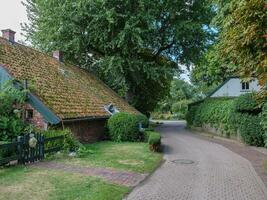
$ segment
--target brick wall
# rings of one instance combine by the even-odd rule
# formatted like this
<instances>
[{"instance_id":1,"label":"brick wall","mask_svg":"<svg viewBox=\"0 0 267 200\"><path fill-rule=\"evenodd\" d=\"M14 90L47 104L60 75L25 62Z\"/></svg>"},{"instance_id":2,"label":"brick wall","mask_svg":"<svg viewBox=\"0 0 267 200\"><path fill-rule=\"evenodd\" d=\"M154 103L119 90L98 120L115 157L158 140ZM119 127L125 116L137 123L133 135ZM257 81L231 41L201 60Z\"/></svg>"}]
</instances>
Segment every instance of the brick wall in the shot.
<instances>
[{"instance_id":1,"label":"brick wall","mask_svg":"<svg viewBox=\"0 0 267 200\"><path fill-rule=\"evenodd\" d=\"M103 139L104 137L106 120L104 119L98 119L100 120L83 121L79 121L64 123L64 127L66 128L70 128L70 129L75 136L75 137L79 139L80 142L85 143L90 143L98 141Z\"/></svg>"},{"instance_id":2,"label":"brick wall","mask_svg":"<svg viewBox=\"0 0 267 200\"><path fill-rule=\"evenodd\" d=\"M44 130L46 130L48 125L47 123L39 112L33 108L30 104L25 104L25 108L24 106L25 112L27 112L27 110L32 110L33 112L33 117L30 119L25 119L25 115L24 117L25 121L26 121L38 128Z\"/></svg>"},{"instance_id":3,"label":"brick wall","mask_svg":"<svg viewBox=\"0 0 267 200\"><path fill-rule=\"evenodd\" d=\"M69 128L75 136L80 142L85 143L90 143L98 141L103 139L104 137L106 121L105 119L96 119L98 120L84 121L64 122L64 128ZM48 125L42 115L29 104L25 104L25 108L24 106L25 111L28 110L32 110L33 112L33 117L30 119L25 120L36 127L40 129L45 130L47 129ZM59 125L54 128L62 128L62 124L59 124Z\"/></svg>"}]
</instances>

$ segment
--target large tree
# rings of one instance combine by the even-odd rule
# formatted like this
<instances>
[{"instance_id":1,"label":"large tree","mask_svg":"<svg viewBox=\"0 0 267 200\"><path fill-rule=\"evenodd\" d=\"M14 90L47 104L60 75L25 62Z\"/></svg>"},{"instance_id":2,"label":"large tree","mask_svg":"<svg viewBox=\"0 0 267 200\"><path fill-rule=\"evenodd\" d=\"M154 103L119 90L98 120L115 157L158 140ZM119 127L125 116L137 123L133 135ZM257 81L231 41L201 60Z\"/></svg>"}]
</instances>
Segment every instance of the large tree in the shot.
<instances>
[{"instance_id":1,"label":"large tree","mask_svg":"<svg viewBox=\"0 0 267 200\"><path fill-rule=\"evenodd\" d=\"M256 77L263 86L267 80L267 4L266 0L225 0L215 0L218 9L218 13L214 20L214 21L220 32L217 48L219 56L223 62L228 64L230 68L234 69L234 67L243 78L247 78Z\"/></svg>"},{"instance_id":2,"label":"large tree","mask_svg":"<svg viewBox=\"0 0 267 200\"><path fill-rule=\"evenodd\" d=\"M191 65L198 61L212 37L207 28L213 15L211 7L206 0L124 0L51 0L47 1L41 0L27 0L25 5L28 13L29 23L24 25L25 32L33 46L48 52L58 49L63 51L66 60L96 73L101 79L118 92L141 111L151 111L162 97L168 93L170 82L174 72L180 64Z\"/></svg>"}]
</instances>

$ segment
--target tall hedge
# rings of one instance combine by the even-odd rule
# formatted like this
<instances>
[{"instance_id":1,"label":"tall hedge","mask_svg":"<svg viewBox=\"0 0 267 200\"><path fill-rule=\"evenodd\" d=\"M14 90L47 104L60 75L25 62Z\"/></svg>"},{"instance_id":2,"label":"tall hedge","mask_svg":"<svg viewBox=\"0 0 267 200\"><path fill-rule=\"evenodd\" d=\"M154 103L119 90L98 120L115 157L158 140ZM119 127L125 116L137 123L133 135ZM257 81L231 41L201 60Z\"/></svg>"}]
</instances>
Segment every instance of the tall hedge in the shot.
<instances>
[{"instance_id":1,"label":"tall hedge","mask_svg":"<svg viewBox=\"0 0 267 200\"><path fill-rule=\"evenodd\" d=\"M187 115L186 119L189 126L201 127L207 124L219 130L226 136L236 135L239 132L244 142L251 145L260 146L264 146L264 133L262 120L263 116L261 113L261 109L256 100L254 94L246 94L236 98L207 98L202 102L198 104L190 106ZM266 143L267 141L267 134L266 136Z\"/></svg>"}]
</instances>

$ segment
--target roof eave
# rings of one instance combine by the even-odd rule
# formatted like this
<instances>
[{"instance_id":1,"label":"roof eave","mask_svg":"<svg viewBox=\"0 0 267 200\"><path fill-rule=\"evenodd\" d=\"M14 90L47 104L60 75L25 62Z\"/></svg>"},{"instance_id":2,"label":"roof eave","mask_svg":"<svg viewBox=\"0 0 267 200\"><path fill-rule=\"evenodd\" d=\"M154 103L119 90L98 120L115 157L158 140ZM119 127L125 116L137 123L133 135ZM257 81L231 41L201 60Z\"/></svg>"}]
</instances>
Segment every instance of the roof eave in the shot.
<instances>
[{"instance_id":1,"label":"roof eave","mask_svg":"<svg viewBox=\"0 0 267 200\"><path fill-rule=\"evenodd\" d=\"M98 120L102 120L110 118L110 115L106 115L108 116L90 116L82 117L72 118L68 118L62 119L62 122L70 122L85 121L91 121Z\"/></svg>"}]
</instances>

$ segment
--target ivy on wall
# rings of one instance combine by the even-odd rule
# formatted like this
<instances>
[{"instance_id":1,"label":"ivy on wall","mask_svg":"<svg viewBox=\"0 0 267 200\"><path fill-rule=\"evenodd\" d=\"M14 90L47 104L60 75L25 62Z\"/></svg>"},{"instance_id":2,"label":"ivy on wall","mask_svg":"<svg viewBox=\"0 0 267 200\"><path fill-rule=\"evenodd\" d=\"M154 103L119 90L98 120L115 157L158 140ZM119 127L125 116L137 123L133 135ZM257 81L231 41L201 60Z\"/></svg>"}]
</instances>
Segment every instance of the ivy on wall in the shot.
<instances>
[{"instance_id":1,"label":"ivy on wall","mask_svg":"<svg viewBox=\"0 0 267 200\"><path fill-rule=\"evenodd\" d=\"M236 98L209 98L200 103L190 106L186 119L189 127L192 126L197 127L201 127L207 124L215 128L220 131L223 135L228 137L232 136L236 136L238 131L244 142L251 145L260 146L264 146L264 138L266 138L266 146L267 144L267 138L264 134L264 126L266 129L266 120L263 120L267 115L261 110L266 110L266 106L262 109L260 105L255 101L254 94L246 94Z\"/></svg>"}]
</instances>

